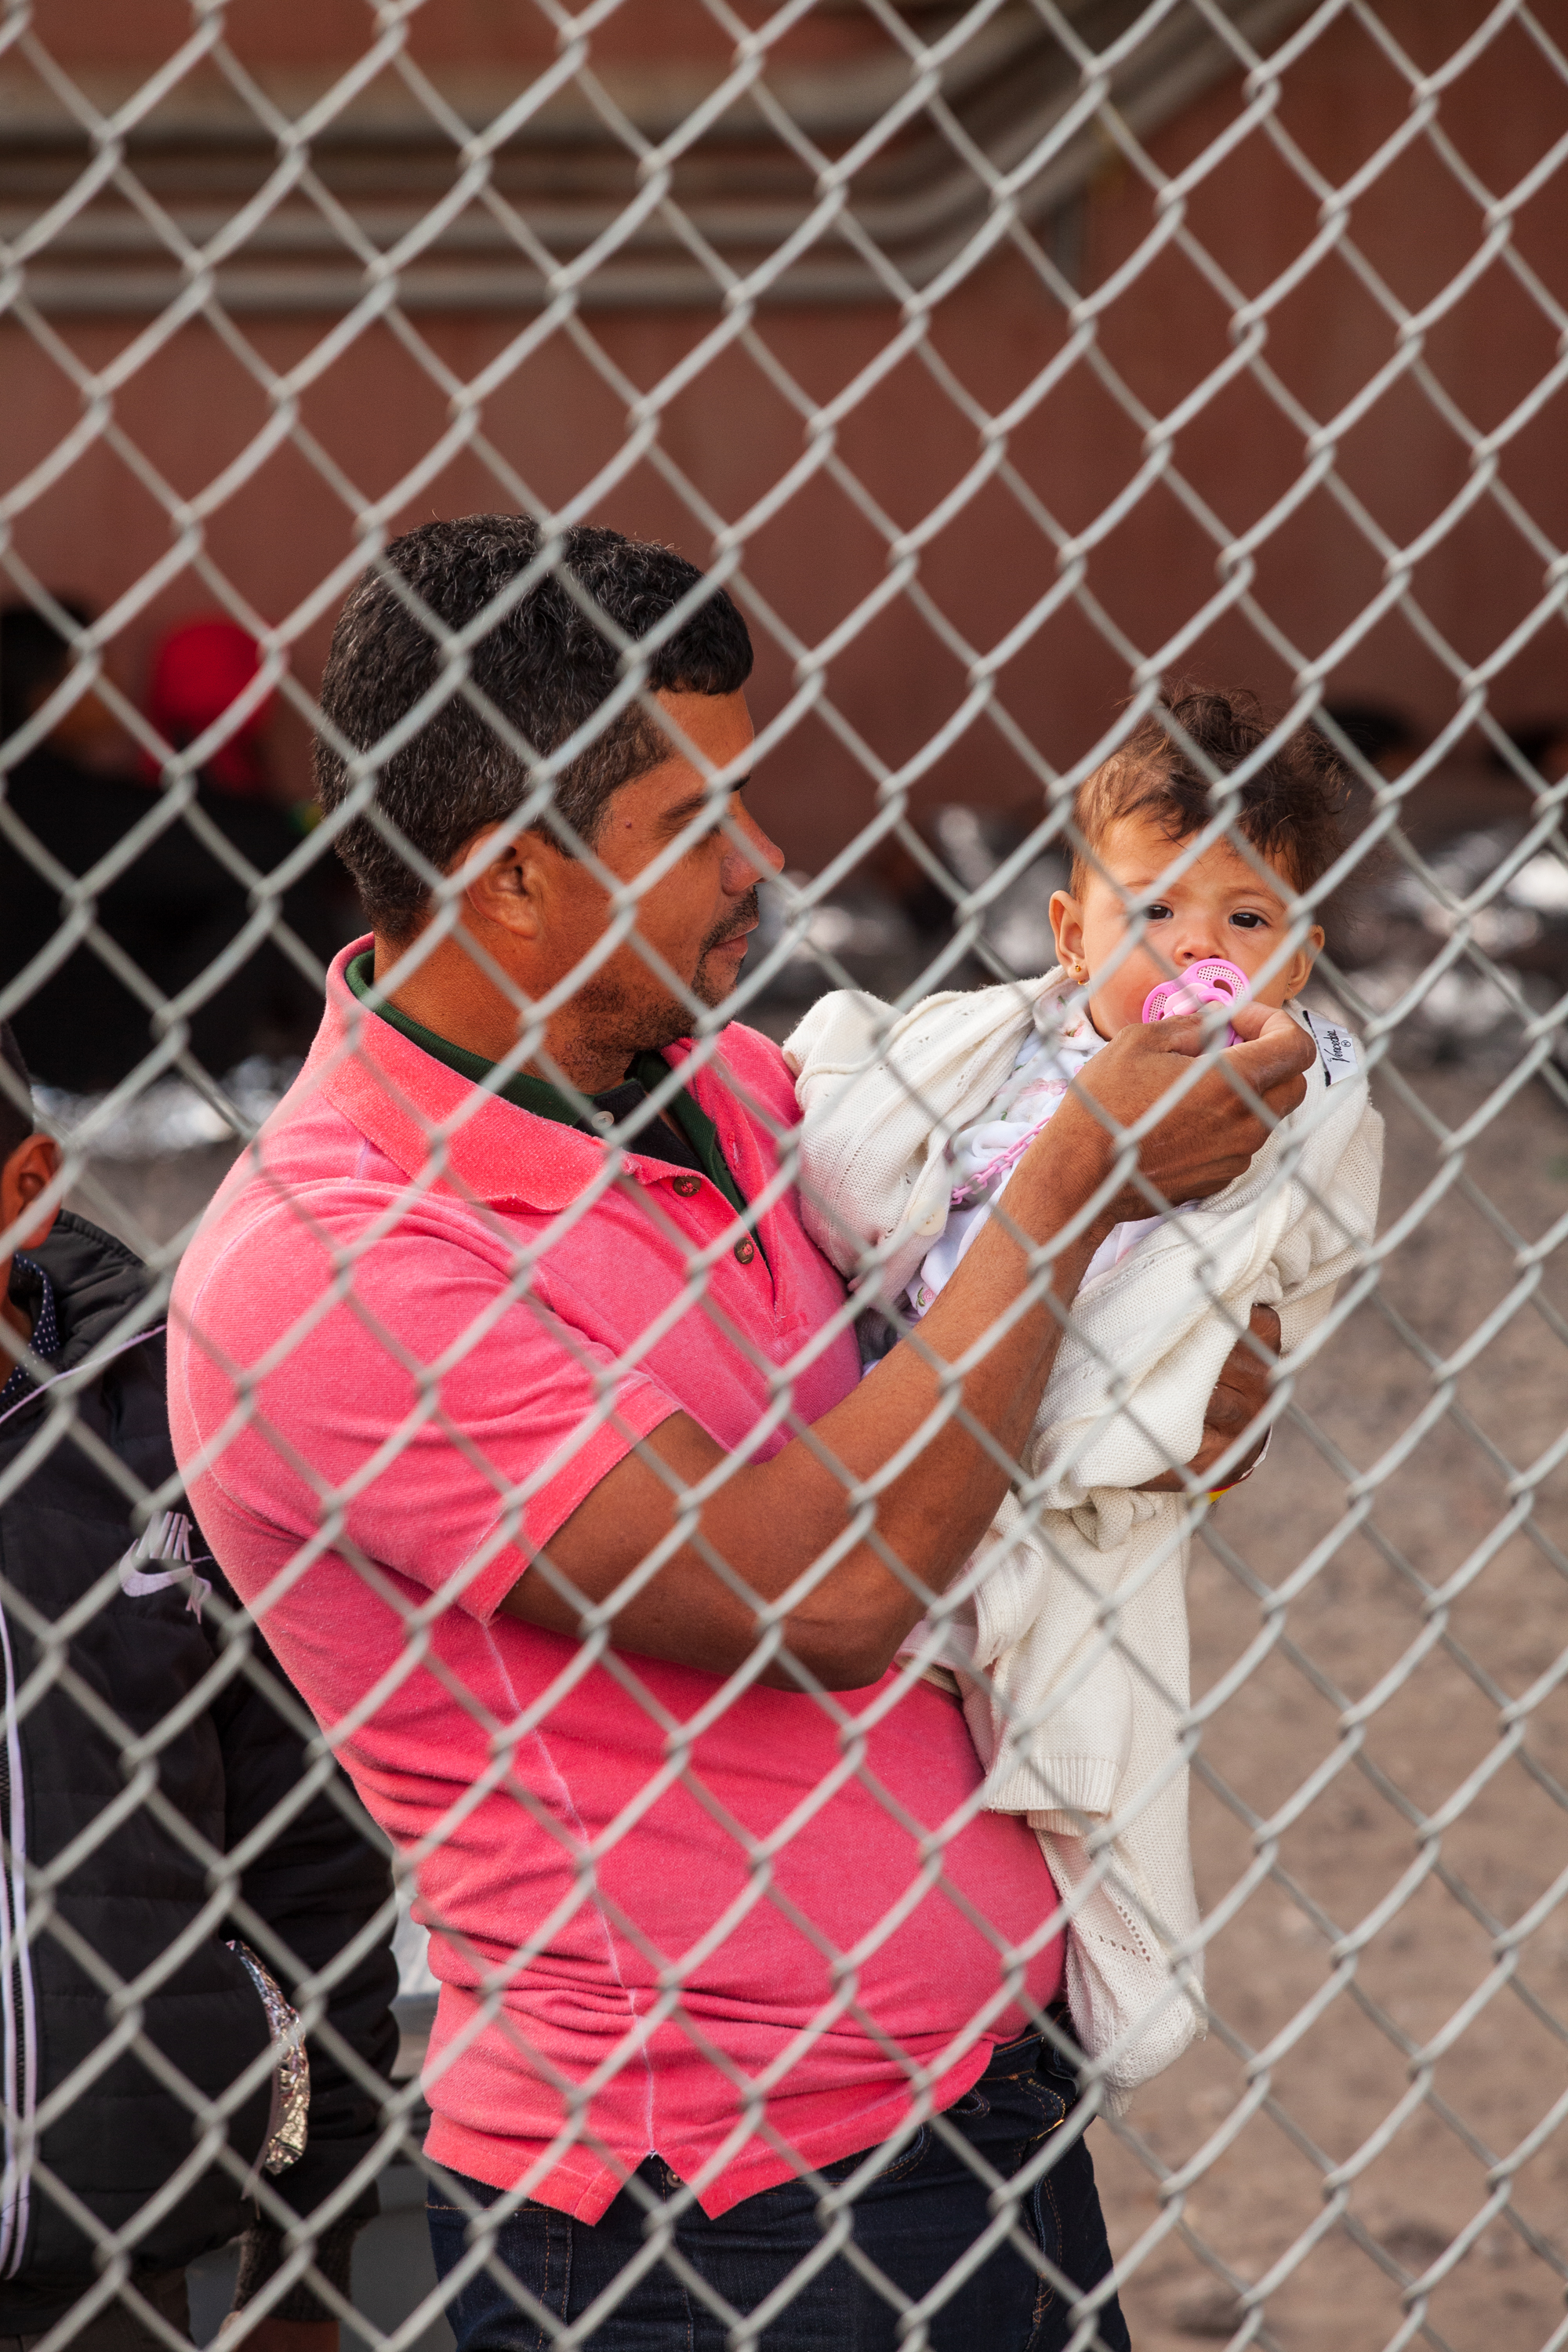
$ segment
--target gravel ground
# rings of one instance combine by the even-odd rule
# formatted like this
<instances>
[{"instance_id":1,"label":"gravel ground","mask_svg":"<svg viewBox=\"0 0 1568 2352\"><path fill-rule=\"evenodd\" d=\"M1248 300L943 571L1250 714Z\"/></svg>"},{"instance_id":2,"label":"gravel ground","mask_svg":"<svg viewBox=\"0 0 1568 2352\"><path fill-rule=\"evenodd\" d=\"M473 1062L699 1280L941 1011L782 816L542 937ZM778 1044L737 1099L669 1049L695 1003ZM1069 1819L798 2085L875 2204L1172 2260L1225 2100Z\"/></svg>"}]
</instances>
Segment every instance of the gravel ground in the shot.
<instances>
[{"instance_id":1,"label":"gravel ground","mask_svg":"<svg viewBox=\"0 0 1568 2352\"><path fill-rule=\"evenodd\" d=\"M1540 2352L1563 2326L1568 2128L1544 2131L1515 2174L1511 2214L1487 2215L1489 2167L1524 2147L1568 2091L1568 1903L1553 1908L1549 1891L1568 1864L1568 1817L1552 1791L1568 1778L1568 1699L1551 1679L1568 1649L1568 1595L1549 1546L1568 1546L1568 1467L1553 1469L1539 1488L1532 1526L1492 1548L1510 1476L1563 1439L1566 1357L1548 1311L1568 1314L1568 1266L1561 1249L1473 1363L1458 1360L1452 1409L1418 1426L1436 1392L1421 1348L1454 1359L1515 1287L1514 1248L1539 1241L1568 1214L1568 1117L1534 1084L1481 1128L1462 1165L1495 1216L1454 1184L1440 1192L1300 1391L1300 1417L1280 1430L1266 1470L1216 1510L1190 1580L1196 1693L1214 1690L1250 1649L1257 1661L1213 1717L1193 1806L1200 1893L1211 1910L1258 1874L1211 1945L1208 1982L1217 2029L1140 2098L1118 2137L1100 2125L1092 2135L1116 2251L1149 2247L1124 2297L1138 2352L1228 2340L1244 2322L1233 2284L1271 2281L1261 2342L1300 2352L1391 2347L1411 2309L1405 2290L1468 2229L1472 2242L1429 2294L1428 2340L1488 2352ZM230 1156L217 1148L158 1165L121 1164L100 1171L121 1208L110 1219L101 1192L81 1204L139 1246L172 1241L197 1214ZM1384 1084L1389 1140L1383 1228L1439 1179L1443 1167L1431 1129ZM1430 1117L1452 1132L1485 1104L1496 1077L1438 1068L1409 1078ZM1500 1711L1540 1684L1520 1751L1499 1749ZM1347 1534L1347 1479L1378 1469L1369 1517ZM1279 2111L1256 2110L1246 2056L1279 2042L1265 2084ZM1270 1616L1263 1605L1321 1544L1323 1564ZM1213 2156L1183 2200L1159 2186L1205 2148ZM1530 1923L1511 1979L1495 1940L1521 1920ZM1324 2186L1332 2167L1347 2167L1344 2216L1335 2220ZM1386 1691L1359 1736L1342 1716L1382 1685ZM1412 2074L1410 2052L1443 2036L1430 2076ZM1440 1839L1423 1845L1413 1821L1445 1809ZM1447 1615L1427 1609L1428 1592L1458 1579ZM1331 1945L1360 1926L1367 1929L1354 1961ZM1199 2238L1225 2272L1205 2265L1182 2231ZM1254 1833L1258 1821L1278 1821L1275 1844Z\"/></svg>"},{"instance_id":2,"label":"gravel ground","mask_svg":"<svg viewBox=\"0 0 1568 2352\"><path fill-rule=\"evenodd\" d=\"M1115 2251L1152 2242L1124 2300L1138 2352L1231 2338L1246 2316L1232 2288L1183 2241L1184 2224L1243 2285L1270 2280L1261 2341L1300 2352L1389 2347L1415 2306L1406 2282L1439 2267L1425 2312L1430 2342L1521 2352L1561 2342L1568 2253L1568 2121L1551 2128L1568 2085L1568 1905L1552 1899L1568 1861L1568 1816L1557 1793L1568 1777L1568 1592L1556 1559L1568 1546L1568 1468L1553 1467L1539 1487L1531 1526L1498 1539L1510 1478L1563 1444L1565 1397L1568 1255L1559 1246L1471 1364L1462 1351L1520 1284L1513 1252L1552 1233L1568 1213L1568 1118L1533 1084L1479 1131L1462 1165L1490 1213L1455 1184L1436 1198L1299 1391L1300 1419L1281 1430L1265 1469L1214 1513L1215 1547L1196 1546L1190 1585L1195 1694L1215 1690L1249 1650L1258 1661L1214 1715L1193 1807L1199 1892L1212 1912L1267 1863L1211 1944L1207 1984L1217 2029L1138 2099L1120 2143L1100 2125L1093 2135ZM1426 1124L1384 1085L1388 1136L1383 1230L1438 1179L1444 1163ZM1410 1078L1430 1117L1455 1131L1486 1102L1495 1080L1450 1068ZM1510 2210L1488 2215L1489 2168L1520 2152ZM1452 1405L1442 1412L1422 1349L1455 1363ZM1213 2157L1183 2201L1160 2187L1205 2148ZM1503 1709L1534 1696L1519 1748L1501 1744ZM1369 1517L1354 1525L1347 1482L1375 1471ZM1274 1602L1319 1545L1321 1566ZM1363 1734L1346 1714L1375 1693ZM1248 2077L1247 2056L1268 2050L1271 2067ZM1279 2112L1251 2109L1265 2086ZM1362 1928L1357 1955L1333 1943ZM1442 1830L1424 1844L1414 1815Z\"/></svg>"}]
</instances>

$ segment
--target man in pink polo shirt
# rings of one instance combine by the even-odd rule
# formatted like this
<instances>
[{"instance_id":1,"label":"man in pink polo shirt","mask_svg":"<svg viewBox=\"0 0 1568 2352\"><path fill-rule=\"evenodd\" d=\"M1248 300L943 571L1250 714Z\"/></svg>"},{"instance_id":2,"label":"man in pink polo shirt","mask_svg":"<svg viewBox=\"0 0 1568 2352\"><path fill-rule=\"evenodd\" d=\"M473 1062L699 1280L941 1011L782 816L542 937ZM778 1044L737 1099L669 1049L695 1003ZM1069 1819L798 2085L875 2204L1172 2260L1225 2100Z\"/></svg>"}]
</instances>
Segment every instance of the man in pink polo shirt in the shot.
<instances>
[{"instance_id":1,"label":"man in pink polo shirt","mask_svg":"<svg viewBox=\"0 0 1568 2352\"><path fill-rule=\"evenodd\" d=\"M374 927L333 965L322 1027L303 1076L217 1196L181 1267L171 1315L171 1411L179 1458L207 1537L378 1820L414 1860L442 1993L428 2068L433 2237L462 2352L520 2352L593 2313L595 2347L714 2346L759 2305L769 2347L891 2347L900 2315L928 2296L931 2343L1005 2352L1067 2342L1075 2308L1112 2352L1126 2343L1065 2042L1046 2024L1062 1978L1056 1897L1032 1832L978 1806L981 1774L959 1707L893 1658L988 1526L1042 1391L1060 1328L1041 1288L1068 1302L1100 1237L1127 1211L1110 1139L1160 1100L1197 1044L1197 1023L1125 1033L1095 1058L1083 1085L1022 1162L1007 1201L923 1324L862 1380L851 1302L804 1232L789 1172L795 1094L776 1047L711 1015L738 977L762 876L782 861L745 811L750 644L736 607L669 551L579 528L546 551L528 520L491 516L426 526L398 541L348 600L324 677L320 793ZM1173 1201L1206 1196L1243 1170L1264 1133L1223 1070L1203 1077L1141 1144L1142 1170ZM1310 1041L1286 1018L1243 1013L1233 1065L1278 1115L1300 1100ZM640 641L646 683L628 694L621 650ZM989 2228L987 2257L946 2278Z\"/></svg>"}]
</instances>

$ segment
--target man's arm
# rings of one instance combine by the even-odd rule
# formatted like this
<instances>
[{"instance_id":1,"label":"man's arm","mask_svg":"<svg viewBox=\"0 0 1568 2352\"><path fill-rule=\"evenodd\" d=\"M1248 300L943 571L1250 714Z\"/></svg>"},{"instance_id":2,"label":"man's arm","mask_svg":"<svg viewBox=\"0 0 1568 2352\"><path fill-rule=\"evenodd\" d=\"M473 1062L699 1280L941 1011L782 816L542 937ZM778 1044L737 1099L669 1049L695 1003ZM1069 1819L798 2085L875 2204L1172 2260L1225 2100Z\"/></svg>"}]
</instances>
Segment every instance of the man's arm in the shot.
<instances>
[{"instance_id":1,"label":"man's arm","mask_svg":"<svg viewBox=\"0 0 1568 2352\"><path fill-rule=\"evenodd\" d=\"M1115 1162L1113 1130L1132 1127L1164 1096L1202 1042L1197 1019L1124 1031L1079 1079L1110 1118L1070 1096L1020 1163L1008 1187L1005 1216L991 1219L923 1321L838 1405L768 1462L736 1467L688 1415L673 1414L597 1485L500 1604L510 1614L574 1635L607 1602L618 1647L729 1675L755 1652L769 1612L790 1655L827 1687L859 1687L879 1677L934 1591L944 1590L988 1527L1025 1444L1058 1349L1061 1327L1027 1254L1051 1243L1091 1201ZM1141 1143L1140 1171L1171 1202L1210 1197L1245 1171L1266 1135L1223 1066L1202 1076ZM1313 1043L1286 1014L1240 1013L1254 1037L1223 1056L1279 1118L1301 1100ZM1121 1192L1056 1256L1048 1286L1057 1308L1068 1308L1100 1240L1121 1217L1149 1213L1143 1194ZM645 1568L696 1496L700 1516L656 1568ZM962 1415L944 1402L944 1368L962 1364ZM800 1682L781 1658L760 1679L790 1689Z\"/></svg>"}]
</instances>

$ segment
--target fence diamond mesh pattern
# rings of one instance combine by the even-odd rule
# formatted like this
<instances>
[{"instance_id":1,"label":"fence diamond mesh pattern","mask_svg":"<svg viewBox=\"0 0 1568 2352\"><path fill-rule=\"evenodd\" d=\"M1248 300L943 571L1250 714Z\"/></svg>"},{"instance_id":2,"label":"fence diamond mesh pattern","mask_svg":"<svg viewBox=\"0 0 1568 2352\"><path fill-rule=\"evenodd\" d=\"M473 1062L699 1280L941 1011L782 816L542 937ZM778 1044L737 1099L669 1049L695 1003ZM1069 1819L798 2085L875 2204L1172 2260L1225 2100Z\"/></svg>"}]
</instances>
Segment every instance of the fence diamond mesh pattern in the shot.
<instances>
[{"instance_id":1,"label":"fence diamond mesh pattern","mask_svg":"<svg viewBox=\"0 0 1568 2352\"><path fill-rule=\"evenodd\" d=\"M419 51L437 0L368 9L348 69L291 103L247 56L247 21L196 0L158 67L110 92L31 15L4 18L16 121L54 124L49 169L6 210L4 303L52 388L57 429L5 481L10 592L57 631L69 655L26 708L7 709L0 769L20 780L89 705L107 712L147 768L138 815L73 866L17 786L0 804L9 861L55 910L23 961L8 950L0 1015L22 1022L63 972L111 979L137 1008L134 1053L79 1086L37 1069L39 1119L64 1145L58 1201L128 1235L149 1276L63 1374L7 1325L11 1360L48 1385L5 1461L8 1506L50 1460L82 1465L130 1532L65 1607L44 1606L8 1557L5 2264L63 2213L96 2249L99 2277L41 2332L62 2347L122 2288L144 2325L184 2340L140 2291L139 2248L215 2167L289 2235L234 2341L301 2283L376 2344L415 2345L473 2278L499 2277L497 2231L552 2170L626 2163L605 2116L652 2047L704 2068L726 2091L725 2122L663 2187L637 2172L642 2249L584 2311L510 2290L551 2345L590 2343L646 2273L662 2273L701 2342L795 2342L781 2331L826 2261L893 2316L896 2341L978 2344L963 2332L976 2269L1009 2245L1038 2284L1040 2326L1100 2342L1106 2296L1119 2290L1137 2342L1568 2344L1568 1821L1562 1685L1563 1113L1568 848L1550 729L1527 741L1498 700L1511 664L1561 643L1567 573L1539 443L1568 374L1562 248L1537 236L1568 166L1568 29L1560 10L1437 11L1447 46L1411 45L1409 12L1324 0L704 9L701 94L637 114L616 78L616 34L640 0L537 4L536 54L489 116L461 104ZM1261 1216L1319 1221L1338 1286L1201 1477L1082 1298L1065 1311L1092 1393L1079 1456L1136 1434L1143 1475L1176 1472L1123 1583L1100 1588L1074 1534L1087 1496L1058 1452L973 1402L987 1355L1048 1291L1071 1233L1033 1248L1022 1297L948 1370L925 1349L892 1219L854 1236L843 1306L760 1353L735 1286L780 1269L766 1219L802 1183L824 1228L847 1209L726 1034L737 1020L781 1039L835 990L857 1037L816 1100L844 1150L916 1114L950 1163L962 1118L901 1016L937 990L992 988L1014 1044L1054 956L1044 909L1071 859L1101 857L1079 794L1151 722L1215 631L1277 718L1237 767L1191 753L1209 790L1197 832L1173 840L1163 887L1229 844L1239 872L1260 877L1247 781L1310 723L1350 780L1350 846L1315 873L1287 876L1276 974L1327 908L1331 939L1304 996L1316 1039L1351 1034L1388 1125L1390 1160L1375 1238L1358 1227L1310 1140L1342 1097L1323 1087L1270 1146ZM532 995L480 950L512 1034L488 1077L396 1099L406 1172L350 1232L256 1136L296 1065L205 1042L226 990L270 957L281 986L319 1003L330 950L308 898L366 818L428 893L431 920L379 966L289 1099L385 1086L379 1009L450 951L470 887L539 827L568 849L608 927ZM330 1560L380 1629L353 1691L323 1670L321 1731L245 1612L200 1576L178 1480L151 1485L82 1399L114 1353L169 1319L178 1230L126 1192L127 1163L236 1153L288 1222L301 1286L244 1362L187 1314L191 1359L224 1364L227 1396L181 1452L206 1540L271 1629ZM914 1693L952 1718L953 1628L972 1630L1030 1542L1075 1609L1076 1646L1040 1687L970 1664L970 1724L984 1716L1004 1757L1050 1749L1049 1727L1118 1672L1163 1760L1080 1802L1071 1787L1035 1791L1062 1908L991 1917L984 1876L958 1866L979 1793L935 1819L876 1739ZM363 1822L338 1756L423 1882L437 1971L463 1990L423 2079L384 2078L326 2013L395 1906L323 1955L250 1899L248 1873L321 1801ZM288 1987L321 2063L374 2105L370 2149L302 2223L238 2126L272 2079L271 2043L228 2081L190 2071L147 2027L148 2002L215 1940L242 1938ZM315 699L301 649L461 459L486 505L539 524L537 553L461 626L401 583L395 593L438 650L396 730L353 740ZM447 2170L423 2151L443 2077L477 2047L556 2103L453 2271L384 2328L315 2254L370 2179ZM1090 2049L1076 2107L998 2169L954 2126L953 2069L998 2034L1040 2023L1040 1957L1069 1922L1086 1949L1105 1904L1158 1958L1138 2026L1181 2052L1123 2097L1133 2031ZM904 1458L856 1466L808 1433L832 1400L818 1375L832 1346L879 1317L882 1340L938 1366L903 1454L968 1433L1006 1461L1009 1501L951 1586L901 1559L886 1498ZM571 1626L526 1688L467 1672L440 1628L480 1588L493 1594L563 1461L605 1467L629 1446L670 1491L668 1539L628 1567L614 1605L586 1598L546 1545L529 1572ZM910 2292L865 2251L870 2173L801 2152L780 2104L845 2039L902 2085L894 2175L928 2145L984 2179L984 2227L925 2290ZM507 746L526 797L467 866L434 864L376 798L388 762L454 703ZM190 2151L153 2198L112 2216L49 2161L47 2135L125 2052L190 2113ZM521 596L552 579L619 659L595 715L547 750L477 675ZM817 2249L739 2308L681 2237L694 2200L742 2150L808 2180ZM275 696L344 763L345 793L325 821L268 856L226 821L202 780ZM256 641L248 681L195 734L178 740L138 706L115 652L177 583ZM551 1025L626 943L694 1042L647 1098L605 1112ZM302 1741L303 1771L235 1841L196 1824L167 1765L194 1713L253 1691ZM795 1580L761 1597L711 1529L725 1484L789 1440L838 1483L840 1530ZM62 1897L112 1837L144 1820L192 1862L207 1891L188 1922L129 1975ZM702 579L651 634L627 633L572 564L566 533L652 478ZM92 614L65 602L31 526L107 452L162 520L164 547ZM209 479L173 480L126 404L197 325L245 378L261 422ZM207 1620L206 1673L151 1730L80 1663L83 1629L154 1581ZM630 714L698 772L695 797L658 854L624 873L564 787ZM374 498L310 420L321 385L369 346L394 347L439 420L417 459ZM903 1582L921 1620L868 1707L814 1668L792 1613L855 1555ZM659 648L722 586L778 690L760 698L754 750L654 698ZM679 1694L614 1622L682 1545L750 1629L744 1661ZM481 1171L495 1095L525 1069L559 1088L599 1157L523 1217ZM282 453L331 518L335 558L283 610L264 607L223 528ZM177 844L226 877L234 912L174 980L145 966L107 909L146 860ZM647 919L683 861L748 860L762 907L743 970L718 997ZM846 778L845 810L816 866L776 877L732 798L737 778L810 740ZM494 423L541 354L567 352L622 421L580 479L546 497L525 439ZM29 1733L54 1706L121 1756L122 1788L91 1824L42 1860L18 1783ZM706 1174L643 1184L654 1113L719 1074L773 1150L738 1207ZM661 1349L745 1360L752 1420L711 1465L654 1455L646 1371ZM791 509L829 493L878 553L870 582L803 635L758 553ZM566 1252L640 1198L674 1273L619 1338L563 1322ZM546 1463L470 1413L510 1317L550 1323L577 1400ZM1326 272L1381 320L1381 354L1323 414L1276 362L1278 320ZM350 1319L402 1386L373 1447L313 1454L277 1400L292 1356L326 1427L340 1403L316 1334ZM1441 683L1442 723L1392 759L1335 704L1331 682L1396 625ZM423 1588L372 1531L439 1452L489 1494L483 1538ZM727 505L677 425L707 378L793 419L794 454L746 498ZM1330 178L1292 128L1290 94L1332 41L1354 41L1357 69L1399 93L1349 176ZM984 1947L988 1990L906 2048L876 2005L879 1961L919 1907L939 1990L944 1934ZM814 2001L747 2056L709 1993L725 1947L766 1931L812 1957ZM1206 583L1168 627L1140 636L1101 587L1101 552L1160 502ZM431 1863L500 1807L532 1842L533 1923L481 1934ZM958 685L906 751L879 749L847 665L889 620ZM404 1227L437 1232L457 1202L490 1253L416 1339L377 1285L376 1253ZM591 1922L635 1990L593 2065L533 2032L528 1990L578 1964ZM1276 490L1242 523L1187 460L1194 432L1245 388L1289 451ZM988 404L942 324L1005 262L1044 340L1008 398ZM1152 406L1123 331L1163 268L1225 322L1177 401ZM723 1719L773 1704L831 1759L783 1811L736 1811ZM1046 495L1027 436L1087 385L1121 431L1118 486L1084 509ZM1493 413L1467 414L1442 363L1442 336L1500 284L1537 354ZM1479 177L1454 120L1477 76L1530 85L1560 129L1510 185ZM1243 147L1266 153L1295 205L1289 251L1240 275L1204 205ZM1002 509L1034 550L1013 619L987 635L940 572L951 534ZM1529 577L1485 642L1458 641L1425 593L1432 565L1484 524ZM1350 559L1331 633L1305 642L1273 593L1272 555L1307 509L1331 509ZM651 1760L592 1823L572 1816L552 1741L587 1690ZM1035 2219L1088 2121L1105 2198L1114 2275L1086 2291ZM850 1787L906 1858L867 1909L791 1864ZM1098 724L1065 759L1013 688L1021 661L1089 644L1115 679ZM1448 485L1405 533L1346 457L1369 416L1441 441ZM39 2095L35 1961L53 1946L101 1996L104 2036ZM227 1462L269 1454L297 1517L286 1544L240 1562L205 1522ZM154 142L199 84L248 160L220 202L187 196ZM627 1859L679 1801L686 1850L732 1866L684 1944L662 1940L679 1914ZM896 375L968 454L930 464L918 432L891 500L855 430ZM1138 1214L1164 1222L1212 1326L1245 1349L1247 1305L1179 1204L1145 1173ZM1418 162L1441 278L1418 300L1380 258L1375 214ZM414 1797L375 1749L377 1710L439 1703L456 1760ZM1192 1803L1199 1905L1187 1922L1149 1894L1137 1826ZM343 167L366 93L417 121L421 174L400 190ZM790 362L799 306L857 305L876 330L828 392ZM1506 814L1443 838L1423 816L1460 745L1494 764ZM1098 173L1133 193L1137 234L1096 279L1072 207ZM1031 796L1008 834L932 778L1004 757ZM1136 1631L1184 1561L1194 1672ZM482 364L464 373L430 321L466 305L508 317ZM807 80L791 45L852 17L867 60ZM627 309L682 322L657 373L616 338ZM1110 1119L1107 1202L1153 1123ZM715 156L743 145L752 177L726 213ZM289 354L262 330L269 305L308 320ZM1151 895L1130 907L1131 949L1158 948ZM597 160L563 185L562 120ZM1224 1072L1212 1020L1189 1083ZM1204 100L1179 155L1154 134ZM4 1245L20 1247L40 1203L19 1204Z\"/></svg>"}]
</instances>

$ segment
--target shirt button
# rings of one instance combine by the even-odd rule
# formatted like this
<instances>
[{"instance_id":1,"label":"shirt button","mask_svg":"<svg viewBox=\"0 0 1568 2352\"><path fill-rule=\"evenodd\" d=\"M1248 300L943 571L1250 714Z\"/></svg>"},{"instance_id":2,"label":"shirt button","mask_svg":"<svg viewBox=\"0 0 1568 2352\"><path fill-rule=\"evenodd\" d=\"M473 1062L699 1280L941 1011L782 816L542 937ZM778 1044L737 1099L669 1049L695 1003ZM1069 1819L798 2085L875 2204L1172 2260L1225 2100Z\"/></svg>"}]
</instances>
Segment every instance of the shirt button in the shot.
<instances>
[{"instance_id":1,"label":"shirt button","mask_svg":"<svg viewBox=\"0 0 1568 2352\"><path fill-rule=\"evenodd\" d=\"M737 1261L742 1265L749 1265L756 1255L755 1244L748 1237L741 1240L735 1246L734 1255Z\"/></svg>"},{"instance_id":2,"label":"shirt button","mask_svg":"<svg viewBox=\"0 0 1568 2352\"><path fill-rule=\"evenodd\" d=\"M683 1197L689 1197L696 1194L700 1190L701 1179L694 1174L686 1174L674 1178L672 1189L675 1192Z\"/></svg>"}]
</instances>

